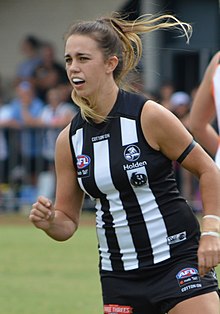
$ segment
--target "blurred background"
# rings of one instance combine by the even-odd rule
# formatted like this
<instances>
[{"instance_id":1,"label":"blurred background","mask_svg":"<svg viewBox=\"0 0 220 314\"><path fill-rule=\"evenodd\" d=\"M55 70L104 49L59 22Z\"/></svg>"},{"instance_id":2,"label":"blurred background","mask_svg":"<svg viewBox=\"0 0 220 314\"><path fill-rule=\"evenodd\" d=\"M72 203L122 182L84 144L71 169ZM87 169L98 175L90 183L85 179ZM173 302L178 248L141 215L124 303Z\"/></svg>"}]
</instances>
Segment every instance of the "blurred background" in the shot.
<instances>
[{"instance_id":1,"label":"blurred background","mask_svg":"<svg viewBox=\"0 0 220 314\"><path fill-rule=\"evenodd\" d=\"M53 162L55 140L59 132L71 121L78 109L70 97L71 88L66 77L63 58L64 46L63 37L69 26L78 20L85 19L92 19L115 11L125 13L128 19L134 19L143 14L170 13L193 26L193 35L188 45L183 37L181 39L175 33L162 31L143 36L143 42L144 48L143 57L138 67L139 71L132 79L132 83L151 98L157 101L177 115L186 127L188 122L188 113L198 85L211 58L216 51L220 49L220 5L218 0L177 0L173 1L161 0L116 0L106 1L100 0L86 1L66 0L60 1L20 0L0 1L0 41L1 45L0 54L0 212L21 212L26 210L39 194L44 194L53 199L55 182ZM194 210L199 213L202 209L197 183L191 175L174 164L176 174L181 191L191 203ZM93 210L93 203L86 198L84 208L88 210Z\"/></svg>"}]
</instances>

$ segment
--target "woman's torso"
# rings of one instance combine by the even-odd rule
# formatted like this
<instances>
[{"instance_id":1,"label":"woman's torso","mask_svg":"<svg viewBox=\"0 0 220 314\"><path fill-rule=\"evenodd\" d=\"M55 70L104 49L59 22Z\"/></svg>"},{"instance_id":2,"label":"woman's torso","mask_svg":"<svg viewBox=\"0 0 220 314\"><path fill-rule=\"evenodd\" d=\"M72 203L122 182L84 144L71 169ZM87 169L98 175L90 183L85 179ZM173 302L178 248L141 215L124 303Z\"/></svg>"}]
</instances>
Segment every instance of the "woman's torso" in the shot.
<instances>
[{"instance_id":1,"label":"woman's torso","mask_svg":"<svg viewBox=\"0 0 220 314\"><path fill-rule=\"evenodd\" d=\"M171 161L158 151L151 148L144 137L140 123L140 117L142 109L146 101L144 97L122 91L120 91L116 102L108 120L99 124L89 123L83 120L79 113L73 121L70 131L70 140L74 160L77 165L78 179L81 188L89 195L96 200L96 221L100 258L100 267L104 270L127 270L145 267L150 267L166 260L175 255L182 254L188 249L188 242L198 235L198 223L186 201L180 196L177 187ZM192 246L196 249L198 236Z\"/></svg>"}]
</instances>

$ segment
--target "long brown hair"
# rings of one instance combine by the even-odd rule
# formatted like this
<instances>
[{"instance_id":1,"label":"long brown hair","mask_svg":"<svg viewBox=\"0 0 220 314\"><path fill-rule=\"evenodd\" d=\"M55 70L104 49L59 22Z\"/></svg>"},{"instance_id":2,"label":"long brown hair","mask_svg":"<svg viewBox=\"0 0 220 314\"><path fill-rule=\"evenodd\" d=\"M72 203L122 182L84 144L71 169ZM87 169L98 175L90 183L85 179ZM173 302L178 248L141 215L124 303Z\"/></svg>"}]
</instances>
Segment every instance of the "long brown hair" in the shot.
<instances>
[{"instance_id":1,"label":"long brown hair","mask_svg":"<svg viewBox=\"0 0 220 314\"><path fill-rule=\"evenodd\" d=\"M113 73L114 80L119 87L125 87L127 74L136 68L142 56L142 42L140 36L141 34L151 32L157 30L162 30L171 29L180 31L180 36L185 36L188 42L192 32L192 28L188 23L182 22L172 15L167 14L163 15L144 15L133 21L129 21L115 13L109 17L102 17L93 21L85 21L79 22L71 26L65 37L65 41L72 35L77 34L89 36L97 42L98 47L102 50L105 61L111 56L117 56L119 62ZM73 89L72 96L75 103L80 107L82 115L85 119L92 118L92 119L103 118L97 115L95 111L95 103L87 100L87 99L79 97Z\"/></svg>"}]
</instances>

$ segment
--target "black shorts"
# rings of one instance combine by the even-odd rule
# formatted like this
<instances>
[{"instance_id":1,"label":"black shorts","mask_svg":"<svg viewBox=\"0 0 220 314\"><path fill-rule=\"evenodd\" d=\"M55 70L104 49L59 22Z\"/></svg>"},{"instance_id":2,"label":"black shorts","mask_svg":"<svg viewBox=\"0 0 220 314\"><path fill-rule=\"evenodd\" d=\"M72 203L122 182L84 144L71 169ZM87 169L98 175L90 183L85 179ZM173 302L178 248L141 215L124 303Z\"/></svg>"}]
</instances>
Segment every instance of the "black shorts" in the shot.
<instances>
[{"instance_id":1,"label":"black shorts","mask_svg":"<svg viewBox=\"0 0 220 314\"><path fill-rule=\"evenodd\" d=\"M164 262L150 270L144 269L120 272L101 271L101 280L103 296L104 310L104 314L115 314L119 313L140 314L165 314L178 303L186 299L199 295L215 291L218 293L218 284L216 274L214 270L211 271L203 277L200 277L198 272L197 261L191 258L183 261L176 261Z\"/></svg>"}]
</instances>

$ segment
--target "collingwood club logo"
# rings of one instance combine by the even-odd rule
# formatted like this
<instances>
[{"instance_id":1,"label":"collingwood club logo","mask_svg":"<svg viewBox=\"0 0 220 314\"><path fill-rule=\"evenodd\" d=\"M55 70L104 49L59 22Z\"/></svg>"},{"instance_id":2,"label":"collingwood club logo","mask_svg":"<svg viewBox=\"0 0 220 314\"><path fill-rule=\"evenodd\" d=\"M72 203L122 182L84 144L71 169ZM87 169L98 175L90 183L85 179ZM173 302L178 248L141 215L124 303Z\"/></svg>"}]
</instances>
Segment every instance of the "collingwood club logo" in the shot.
<instances>
[{"instance_id":1,"label":"collingwood club logo","mask_svg":"<svg viewBox=\"0 0 220 314\"><path fill-rule=\"evenodd\" d=\"M134 185L132 186L137 187L145 185L147 182L147 176L145 174L141 173L133 172L130 180L131 185Z\"/></svg>"},{"instance_id":2,"label":"collingwood club logo","mask_svg":"<svg viewBox=\"0 0 220 314\"><path fill-rule=\"evenodd\" d=\"M130 145L125 149L124 154L125 159L131 162L133 162L137 160L140 156L140 151L139 147L138 147L135 145Z\"/></svg>"}]
</instances>

